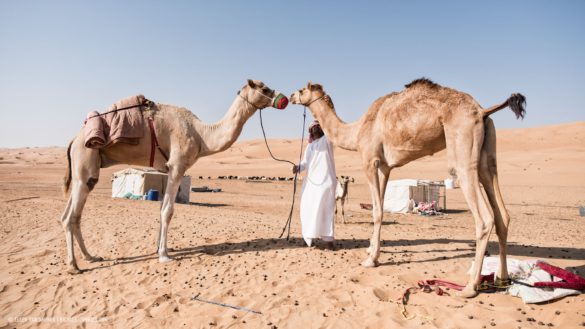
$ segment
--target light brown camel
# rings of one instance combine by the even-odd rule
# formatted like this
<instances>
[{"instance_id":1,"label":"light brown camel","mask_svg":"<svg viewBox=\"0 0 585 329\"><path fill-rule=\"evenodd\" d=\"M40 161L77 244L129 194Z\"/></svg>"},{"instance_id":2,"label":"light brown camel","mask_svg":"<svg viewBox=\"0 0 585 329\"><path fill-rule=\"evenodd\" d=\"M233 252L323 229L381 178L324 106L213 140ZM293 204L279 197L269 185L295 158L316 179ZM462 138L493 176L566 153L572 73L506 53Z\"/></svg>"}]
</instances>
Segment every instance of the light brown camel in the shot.
<instances>
[{"instance_id":1,"label":"light brown camel","mask_svg":"<svg viewBox=\"0 0 585 329\"><path fill-rule=\"evenodd\" d=\"M186 170L192 166L199 158L226 150L234 143L240 134L244 124L256 111L270 106L284 108L288 100L280 93L271 89L260 81L248 80L247 84L239 91L228 111L218 123L206 124L191 112L186 109L170 105L153 104L148 111L143 111L145 131L149 132L147 116L151 116L156 124L156 136L161 148L168 157L168 162L164 159L160 152L156 152L153 167L159 171L169 173L160 213L160 229L157 250L160 262L170 261L167 249L167 232L174 208L174 202L180 182ZM85 144L83 128L70 143L67 151L68 166L64 182L64 193L71 191L61 220L65 233L67 248L69 273L80 273L75 259L73 240L75 238L85 259L92 261L101 261L101 257L93 257L87 250L80 229L82 211L88 195L98 181L100 169L115 164L124 164L148 166L151 152L151 136L147 132L137 145L119 143L101 150L86 148Z\"/></svg>"},{"instance_id":2,"label":"light brown camel","mask_svg":"<svg viewBox=\"0 0 585 329\"><path fill-rule=\"evenodd\" d=\"M469 95L449 88L443 87L423 78L406 85L406 90L391 93L376 100L357 122L345 123L337 116L331 99L320 85L310 83L290 97L293 104L302 104L308 107L321 124L325 133L334 144L344 149L357 151L361 154L363 170L368 181L372 198L374 227L367 258L361 266L372 267L377 265L380 251L380 235L384 194L391 169L402 166L413 160L447 149L449 173L459 179L461 188L475 220L477 240L474 267L466 286L460 295L471 298L477 294L483 260L489 237L495 222L499 242L501 266L498 275L499 280L508 280L506 260L509 216L505 208L499 187L497 176L495 127L488 115L509 106L518 117L524 117L525 97L516 93L499 105L484 109ZM489 203L484 199L479 182L483 184Z\"/></svg>"},{"instance_id":3,"label":"light brown camel","mask_svg":"<svg viewBox=\"0 0 585 329\"><path fill-rule=\"evenodd\" d=\"M348 197L348 190L350 182L354 182L354 178L347 176L341 176L341 179L337 179L336 191L335 192L336 205L335 214L337 215L337 203L338 199L341 205L342 223L345 224L346 222L344 207L346 201Z\"/></svg>"}]
</instances>

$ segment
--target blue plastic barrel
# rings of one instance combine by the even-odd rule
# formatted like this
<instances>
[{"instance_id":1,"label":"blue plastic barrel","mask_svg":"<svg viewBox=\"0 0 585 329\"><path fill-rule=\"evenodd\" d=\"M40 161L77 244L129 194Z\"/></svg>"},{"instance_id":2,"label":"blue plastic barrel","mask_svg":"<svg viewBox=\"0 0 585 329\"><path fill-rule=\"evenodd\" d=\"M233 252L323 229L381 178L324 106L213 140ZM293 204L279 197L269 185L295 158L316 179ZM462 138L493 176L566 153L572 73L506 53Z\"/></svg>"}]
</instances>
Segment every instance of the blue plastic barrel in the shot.
<instances>
[{"instance_id":1,"label":"blue plastic barrel","mask_svg":"<svg viewBox=\"0 0 585 329\"><path fill-rule=\"evenodd\" d=\"M158 201L159 199L159 191L154 189L150 189L147 193L147 197L146 200L153 201Z\"/></svg>"}]
</instances>

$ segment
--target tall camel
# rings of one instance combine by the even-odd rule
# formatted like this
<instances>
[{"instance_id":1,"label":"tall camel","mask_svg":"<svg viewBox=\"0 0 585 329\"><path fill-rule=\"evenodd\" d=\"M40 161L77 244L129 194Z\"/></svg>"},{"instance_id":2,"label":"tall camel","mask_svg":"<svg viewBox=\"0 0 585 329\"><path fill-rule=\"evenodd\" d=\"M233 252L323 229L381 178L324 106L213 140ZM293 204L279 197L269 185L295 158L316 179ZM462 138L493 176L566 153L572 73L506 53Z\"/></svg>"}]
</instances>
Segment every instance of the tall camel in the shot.
<instances>
[{"instance_id":1,"label":"tall camel","mask_svg":"<svg viewBox=\"0 0 585 329\"><path fill-rule=\"evenodd\" d=\"M160 227L157 250L160 262L166 262L170 260L167 249L167 232L174 210L174 202L181 180L186 170L192 166L199 158L217 153L225 150L233 144L241 133L244 124L256 111L270 106L283 109L289 101L279 92L271 89L262 82L255 80L248 80L245 86L241 88L224 117L215 124L205 124L191 112L184 108L168 105L153 103L148 111L143 111L145 131L148 131L147 115L152 117L155 124L155 137L161 149L168 158L168 162L159 151L155 153L152 167L162 172L169 173L160 213ZM146 133L137 145L117 143L110 147L98 150L85 147L83 128L70 143L67 151L68 165L64 182L64 193L70 193L61 221L66 235L68 272L75 274L80 272L75 259L73 242L75 238L84 257L90 262L101 261L102 257L94 257L87 250L80 229L82 211L89 193L98 181L100 169L116 164L123 164L149 166L151 154L151 135Z\"/></svg>"},{"instance_id":2,"label":"tall camel","mask_svg":"<svg viewBox=\"0 0 585 329\"><path fill-rule=\"evenodd\" d=\"M447 149L449 173L460 181L461 188L475 220L476 248L474 267L466 286L460 295L466 297L474 297L477 293L483 260L489 237L495 222L499 242L501 266L498 275L499 280L508 280L506 260L509 217L500 192L497 175L495 126L488 115L509 106L519 119L525 115L525 97L520 94L513 94L503 103L484 109L468 94L436 84L428 79L422 78L409 83L403 91L391 93L376 100L358 121L346 124L337 116L331 98L326 94L321 85L309 83L306 87L294 93L290 98L292 103L306 105L319 121L329 139L337 146L360 153L364 172L369 184L372 199L374 228L368 251L368 257L361 266L370 267L377 266L380 250L380 233L383 214L384 194L391 170L417 159ZM489 201L489 206L480 188L481 181Z\"/></svg>"}]
</instances>

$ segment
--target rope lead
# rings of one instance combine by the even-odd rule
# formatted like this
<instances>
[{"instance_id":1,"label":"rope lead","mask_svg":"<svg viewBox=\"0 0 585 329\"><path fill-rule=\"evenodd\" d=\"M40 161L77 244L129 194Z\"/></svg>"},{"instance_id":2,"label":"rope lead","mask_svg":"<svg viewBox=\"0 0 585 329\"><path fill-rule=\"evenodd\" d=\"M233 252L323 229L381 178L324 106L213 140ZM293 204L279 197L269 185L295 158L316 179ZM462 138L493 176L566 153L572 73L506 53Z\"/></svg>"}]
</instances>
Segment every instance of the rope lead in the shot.
<instances>
[{"instance_id":1,"label":"rope lead","mask_svg":"<svg viewBox=\"0 0 585 329\"><path fill-rule=\"evenodd\" d=\"M294 206L295 202L295 198L297 187L298 170L294 175L293 184L293 190L291 208L286 222L281 233L278 238L281 239L288 226L288 231L286 239L288 241L290 237L291 224ZM276 161L289 163L294 166L296 165L293 162L286 160L276 158L271 151L269 146L267 140L266 134L263 125L262 114L262 110L259 111L260 118L260 122L265 144L268 150L271 157ZM304 135L306 120L306 107L304 107L303 118L303 125L301 137L301 145L299 159L299 166L302 159L304 139Z\"/></svg>"}]
</instances>

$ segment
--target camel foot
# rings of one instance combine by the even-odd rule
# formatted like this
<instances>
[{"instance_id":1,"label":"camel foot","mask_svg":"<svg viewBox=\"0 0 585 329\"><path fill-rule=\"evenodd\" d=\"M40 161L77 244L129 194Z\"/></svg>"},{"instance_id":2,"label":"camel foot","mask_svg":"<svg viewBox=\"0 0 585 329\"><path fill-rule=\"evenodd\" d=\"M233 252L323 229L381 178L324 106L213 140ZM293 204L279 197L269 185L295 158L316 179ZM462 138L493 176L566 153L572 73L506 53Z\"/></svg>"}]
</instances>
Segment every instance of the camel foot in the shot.
<instances>
[{"instance_id":1,"label":"camel foot","mask_svg":"<svg viewBox=\"0 0 585 329\"><path fill-rule=\"evenodd\" d=\"M101 262L104 261L103 257L95 256L90 256L86 258L87 261L91 263L97 262Z\"/></svg>"},{"instance_id":2,"label":"camel foot","mask_svg":"<svg viewBox=\"0 0 585 329\"><path fill-rule=\"evenodd\" d=\"M167 263L173 260L168 256L166 255L164 256L159 256L159 263Z\"/></svg>"},{"instance_id":3,"label":"camel foot","mask_svg":"<svg viewBox=\"0 0 585 329\"><path fill-rule=\"evenodd\" d=\"M377 261L372 259L372 258L369 257L361 263L362 268L363 267L370 268L378 266L378 262Z\"/></svg>"},{"instance_id":4,"label":"camel foot","mask_svg":"<svg viewBox=\"0 0 585 329\"><path fill-rule=\"evenodd\" d=\"M69 266L71 267L67 270L67 274L68 273L72 275L73 275L81 274L83 272L76 266Z\"/></svg>"},{"instance_id":5,"label":"camel foot","mask_svg":"<svg viewBox=\"0 0 585 329\"><path fill-rule=\"evenodd\" d=\"M472 298L477 296L478 295L478 291L475 290L474 287L472 287L466 286L463 290L457 293L457 296L465 298Z\"/></svg>"},{"instance_id":6,"label":"camel foot","mask_svg":"<svg viewBox=\"0 0 585 329\"><path fill-rule=\"evenodd\" d=\"M495 288L499 290L504 290L508 288L512 283L510 279L508 277L502 278L500 278L496 276L494 283Z\"/></svg>"}]
</instances>

